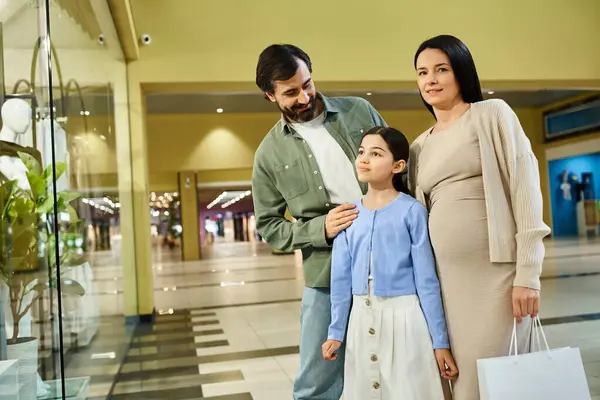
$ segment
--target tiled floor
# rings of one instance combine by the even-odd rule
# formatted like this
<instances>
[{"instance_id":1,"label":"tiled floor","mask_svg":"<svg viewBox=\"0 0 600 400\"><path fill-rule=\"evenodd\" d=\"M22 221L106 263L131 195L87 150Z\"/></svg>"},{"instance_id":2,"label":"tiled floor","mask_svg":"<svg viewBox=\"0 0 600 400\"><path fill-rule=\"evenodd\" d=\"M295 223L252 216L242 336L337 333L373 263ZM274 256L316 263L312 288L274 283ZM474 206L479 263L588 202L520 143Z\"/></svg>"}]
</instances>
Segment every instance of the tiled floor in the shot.
<instances>
[{"instance_id":1,"label":"tiled floor","mask_svg":"<svg viewBox=\"0 0 600 400\"><path fill-rule=\"evenodd\" d=\"M67 370L92 377L89 398L105 398L110 389L115 399L214 399L227 400L250 399L261 400L290 399L294 375L298 366L299 307L303 286L300 255L273 255L265 245L253 243L220 243L204 250L205 259L198 262L180 262L176 253L156 248L154 271L156 307L160 314L154 325L137 327L129 348L128 332L121 317L122 283L118 259L111 254L97 254L93 264L95 280L92 292L100 305L103 324L93 342L75 357ZM593 398L600 400L600 241L548 241L544 269L541 317L551 347L571 346L580 348ZM91 355L115 350L116 356L110 359L91 359ZM113 385L111 378L118 372L118 381Z\"/></svg>"}]
</instances>

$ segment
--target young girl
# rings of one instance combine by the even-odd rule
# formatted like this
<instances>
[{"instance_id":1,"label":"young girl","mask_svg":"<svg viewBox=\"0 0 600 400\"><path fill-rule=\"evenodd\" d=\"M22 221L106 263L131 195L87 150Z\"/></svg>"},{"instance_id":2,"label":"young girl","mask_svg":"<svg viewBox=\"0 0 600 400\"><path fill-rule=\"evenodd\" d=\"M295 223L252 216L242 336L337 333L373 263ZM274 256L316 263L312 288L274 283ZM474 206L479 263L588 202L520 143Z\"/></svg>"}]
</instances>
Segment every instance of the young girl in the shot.
<instances>
[{"instance_id":1,"label":"young girl","mask_svg":"<svg viewBox=\"0 0 600 400\"><path fill-rule=\"evenodd\" d=\"M344 391L344 400L392 399L415 400L440 400L444 399L440 376L449 380L455 378L458 372L449 348L449 342L434 259L429 239L427 210L408 194L400 174L406 167L409 151L408 141L399 130L386 127L376 127L367 132L362 140L356 163L359 181L369 184L368 193L356 203L359 213L352 225L336 237L333 247L331 282L332 321L329 328L328 339L322 347L325 360L337 359L342 342L346 339Z\"/></svg>"}]
</instances>

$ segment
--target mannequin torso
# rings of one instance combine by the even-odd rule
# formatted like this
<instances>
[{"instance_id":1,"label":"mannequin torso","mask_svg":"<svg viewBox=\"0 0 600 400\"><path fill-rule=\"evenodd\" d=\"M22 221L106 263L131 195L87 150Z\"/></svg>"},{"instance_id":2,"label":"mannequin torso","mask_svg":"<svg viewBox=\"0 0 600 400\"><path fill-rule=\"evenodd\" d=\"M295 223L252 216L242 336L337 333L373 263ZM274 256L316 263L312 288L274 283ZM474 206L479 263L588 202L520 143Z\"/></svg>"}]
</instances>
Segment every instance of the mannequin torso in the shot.
<instances>
[{"instance_id":1,"label":"mannequin torso","mask_svg":"<svg viewBox=\"0 0 600 400\"><path fill-rule=\"evenodd\" d=\"M3 105L1 111L3 125L0 131L0 172L9 180L17 180L19 187L26 190L30 189L29 183L26 176L27 168L18 156L17 152L21 151L26 152L31 154L34 149L26 148L17 144L18 135L24 134L28 129L31 124L31 109L28 103L20 99L9 99Z\"/></svg>"}]
</instances>

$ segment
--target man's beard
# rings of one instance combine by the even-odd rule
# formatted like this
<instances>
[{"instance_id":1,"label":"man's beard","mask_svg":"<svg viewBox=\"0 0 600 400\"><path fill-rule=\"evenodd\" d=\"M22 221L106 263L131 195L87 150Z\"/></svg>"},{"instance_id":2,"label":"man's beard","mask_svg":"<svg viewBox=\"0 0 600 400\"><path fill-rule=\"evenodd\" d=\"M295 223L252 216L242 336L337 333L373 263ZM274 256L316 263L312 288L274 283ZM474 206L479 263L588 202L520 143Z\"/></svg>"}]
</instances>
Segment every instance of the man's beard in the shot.
<instances>
[{"instance_id":1,"label":"man's beard","mask_svg":"<svg viewBox=\"0 0 600 400\"><path fill-rule=\"evenodd\" d=\"M300 123L307 122L312 120L316 117L317 107L317 98L313 97L308 104L309 108L305 110L298 111L307 105L303 105L297 104L289 108L283 108L278 103L278 106L285 117L290 121Z\"/></svg>"}]
</instances>

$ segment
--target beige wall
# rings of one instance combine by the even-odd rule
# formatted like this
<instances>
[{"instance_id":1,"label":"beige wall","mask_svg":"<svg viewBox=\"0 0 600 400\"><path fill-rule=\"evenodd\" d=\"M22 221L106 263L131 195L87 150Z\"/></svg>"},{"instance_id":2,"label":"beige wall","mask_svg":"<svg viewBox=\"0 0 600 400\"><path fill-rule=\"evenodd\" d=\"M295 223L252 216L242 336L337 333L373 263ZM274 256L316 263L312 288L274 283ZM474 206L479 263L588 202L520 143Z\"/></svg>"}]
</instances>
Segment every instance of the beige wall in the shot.
<instances>
[{"instance_id":1,"label":"beige wall","mask_svg":"<svg viewBox=\"0 0 600 400\"><path fill-rule=\"evenodd\" d=\"M237 181L250 179L254 151L264 136L279 117L279 114L266 114L153 116L148 119L148 148L151 160L157 160L149 166L151 175L186 169L199 170L199 182ZM516 112L526 133L531 141L533 150L538 158L542 191L544 198L544 220L551 225L549 198L549 185L545 149L584 140L600 137L599 133L545 144L543 132L542 109L517 109ZM381 114L388 124L401 130L410 141L433 124L433 119L427 110L416 111L382 111Z\"/></svg>"},{"instance_id":2,"label":"beige wall","mask_svg":"<svg viewBox=\"0 0 600 400\"><path fill-rule=\"evenodd\" d=\"M148 147L151 173L169 171L192 170L213 170L246 168L252 165L255 150L266 133L278 118L277 114L235 114L231 115L215 114L199 114L197 115L150 115L147 119Z\"/></svg>"},{"instance_id":3,"label":"beige wall","mask_svg":"<svg viewBox=\"0 0 600 400\"><path fill-rule=\"evenodd\" d=\"M267 44L284 42L297 44L310 53L315 65L315 78L319 81L397 81L414 83L413 55L420 43L427 38L442 33L451 33L463 39L472 50L483 81L513 81L516 85L543 80L549 85L558 80L600 80L600 52L595 51L600 33L600 2L596 0L506 0L500 1L462 0L438 2L433 6L406 0L383 0L372 2L366 8L363 0L330 1L306 0L292 11L278 0L244 1L215 1L177 0L175 7L169 0L131 0L137 32L153 35L152 45L140 47L140 59L131 65L130 78L140 83L165 82L253 82L258 54Z\"/></svg>"},{"instance_id":4,"label":"beige wall","mask_svg":"<svg viewBox=\"0 0 600 400\"><path fill-rule=\"evenodd\" d=\"M208 114L186 115L149 115L147 121L148 135L147 139L149 166L150 190L159 192L166 191L177 191L177 171L196 171L198 183L245 181L251 180L254 153L263 138L280 116L276 113L260 113L258 114ZM548 143L544 143L542 120L542 109L517 109L516 112L524 129L531 141L533 150L539 160L541 183L545 206L544 217L547 223L551 222L549 202L549 185L545 155L545 149L600 137L600 132L575 138ZM106 188L116 183L117 166L113 146L107 141L99 140L97 132L81 135L88 141L94 162L90 164L99 177L92 181ZM381 114L388 124L401 130L410 141L433 124L434 120L426 109L413 111L382 111ZM102 129L102 121L91 118L90 127Z\"/></svg>"},{"instance_id":5,"label":"beige wall","mask_svg":"<svg viewBox=\"0 0 600 400\"><path fill-rule=\"evenodd\" d=\"M197 171L199 183L231 181L250 181L254 153L263 138L280 116L276 113L261 113L259 114L239 114L151 115L147 118L150 189L154 191L175 191L177 187L177 171ZM116 156L115 138L111 136L109 128L110 120L105 116L92 116L87 119L88 128L86 132L81 118L75 118L69 121L68 131L69 141L81 141L89 157L88 170L91 176L96 175L96 179L89 179L90 184L108 187L116 185L118 166ZM398 128L411 140L433 123L432 117L425 111L382 111L382 116L390 125Z\"/></svg>"},{"instance_id":6,"label":"beige wall","mask_svg":"<svg viewBox=\"0 0 600 400\"><path fill-rule=\"evenodd\" d=\"M149 165L150 174L175 172L185 170L198 170L203 177L200 181L207 182L207 174L215 173L225 180L244 180L236 175L244 173L252 168L254 153L263 138L280 116L275 113L258 113L256 114L238 114L154 115L149 116L147 121L148 139ZM400 129L411 142L419 134L433 124L434 120L427 110L415 111L382 111L381 115L389 125ZM533 141L541 142L541 121L537 125L536 120L541 118L540 111L525 109L516 111L522 119L526 132L531 136ZM231 171L228 177L227 171Z\"/></svg>"},{"instance_id":7,"label":"beige wall","mask_svg":"<svg viewBox=\"0 0 600 400\"><path fill-rule=\"evenodd\" d=\"M197 171L198 183L205 183L239 181L250 181L252 174L252 167L255 150L267 133L280 117L278 113L258 113L256 114L234 114L162 115L150 115L147 120L150 187L153 191L165 191L176 190L177 182L176 172L188 170ZM382 116L390 125L400 128L411 141L421 132L432 124L433 120L427 111L383 111Z\"/></svg>"}]
</instances>

